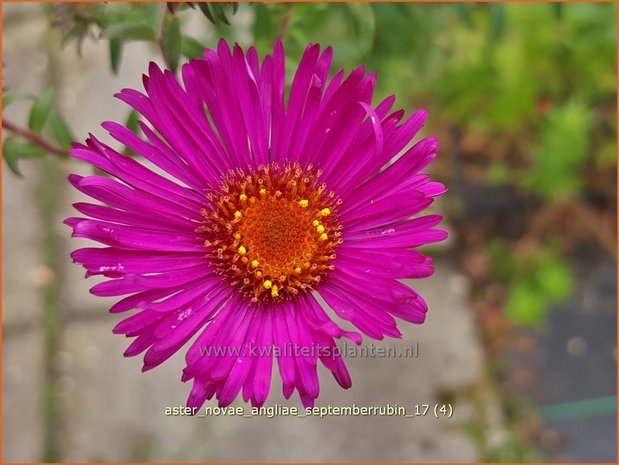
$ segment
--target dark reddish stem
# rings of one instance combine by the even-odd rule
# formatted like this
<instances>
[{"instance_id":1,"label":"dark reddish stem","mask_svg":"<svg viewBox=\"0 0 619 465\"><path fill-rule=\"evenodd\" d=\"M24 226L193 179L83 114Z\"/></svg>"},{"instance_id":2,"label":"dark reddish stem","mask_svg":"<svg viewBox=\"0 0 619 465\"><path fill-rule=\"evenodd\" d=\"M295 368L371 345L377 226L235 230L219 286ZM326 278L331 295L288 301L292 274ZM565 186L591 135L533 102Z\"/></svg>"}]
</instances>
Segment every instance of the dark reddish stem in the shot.
<instances>
[{"instance_id":1,"label":"dark reddish stem","mask_svg":"<svg viewBox=\"0 0 619 465\"><path fill-rule=\"evenodd\" d=\"M27 129L19 127L3 118L2 123L2 127L18 135L40 147L51 154L62 157L67 155L68 152L54 145L47 141L39 135Z\"/></svg>"}]
</instances>

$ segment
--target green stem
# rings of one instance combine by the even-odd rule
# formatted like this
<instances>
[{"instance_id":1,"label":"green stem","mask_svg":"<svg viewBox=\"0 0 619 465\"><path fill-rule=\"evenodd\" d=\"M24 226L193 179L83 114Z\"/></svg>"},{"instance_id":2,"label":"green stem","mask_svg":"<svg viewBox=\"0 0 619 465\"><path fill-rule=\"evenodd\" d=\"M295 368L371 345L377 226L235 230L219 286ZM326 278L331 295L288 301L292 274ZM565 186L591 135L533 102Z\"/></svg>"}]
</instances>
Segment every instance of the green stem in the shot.
<instances>
[{"instance_id":1,"label":"green stem","mask_svg":"<svg viewBox=\"0 0 619 465\"><path fill-rule=\"evenodd\" d=\"M39 184L37 195L39 212L43 234L42 252L44 265L55 272L55 278L42 287L42 326L44 334L44 358L45 382L43 394L44 440L43 462L62 462L61 435L62 422L61 417L62 413L58 382L60 376L54 362L55 356L59 351L61 347L62 322L59 304L60 296L60 284L59 280L61 260L59 256L60 244L59 236L56 232L57 228L58 209L57 190L62 178L57 160L48 158L43 161L42 178Z\"/></svg>"}]
</instances>

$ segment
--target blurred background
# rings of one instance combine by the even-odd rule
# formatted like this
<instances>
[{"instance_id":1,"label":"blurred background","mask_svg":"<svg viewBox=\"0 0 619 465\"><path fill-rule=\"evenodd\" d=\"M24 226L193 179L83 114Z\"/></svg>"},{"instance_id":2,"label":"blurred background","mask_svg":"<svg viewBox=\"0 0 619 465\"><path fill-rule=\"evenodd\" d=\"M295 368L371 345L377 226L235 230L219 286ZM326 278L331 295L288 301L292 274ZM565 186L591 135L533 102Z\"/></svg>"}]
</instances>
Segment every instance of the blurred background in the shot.
<instances>
[{"instance_id":1,"label":"blurred background","mask_svg":"<svg viewBox=\"0 0 619 465\"><path fill-rule=\"evenodd\" d=\"M616 4L527 4L364 4L145 4L3 4L3 362L2 461L368 461L616 461ZM180 382L182 353L153 372L140 374L141 360L121 357L127 342L110 332L120 317L107 314L111 302L90 295L81 269L71 264L68 254L83 243L69 238L69 229L60 224L79 197L65 182L68 172L88 173L90 169L63 156L72 139L83 140L90 131L110 142L98 124L112 119L136 128L136 115L111 96L123 87L141 88L141 77L152 59L174 69L222 37L256 47L263 56L278 36L284 40L290 73L308 42L334 47L335 68L363 65L378 72L377 99L393 93L407 113L421 107L431 111L424 133L438 136L442 151L429 171L448 186L450 192L437 202L451 239L426 251L436 258L436 274L430 279L410 283L428 299L430 310L424 326L405 325L403 340L380 343L402 347L419 343L418 359L348 359L354 388L344 392L322 372L322 393L316 405L452 404L453 418L344 417L314 418L166 418L164 407L183 404L190 387ZM269 403L301 406L297 399L283 401L279 379L275 379Z\"/></svg>"}]
</instances>

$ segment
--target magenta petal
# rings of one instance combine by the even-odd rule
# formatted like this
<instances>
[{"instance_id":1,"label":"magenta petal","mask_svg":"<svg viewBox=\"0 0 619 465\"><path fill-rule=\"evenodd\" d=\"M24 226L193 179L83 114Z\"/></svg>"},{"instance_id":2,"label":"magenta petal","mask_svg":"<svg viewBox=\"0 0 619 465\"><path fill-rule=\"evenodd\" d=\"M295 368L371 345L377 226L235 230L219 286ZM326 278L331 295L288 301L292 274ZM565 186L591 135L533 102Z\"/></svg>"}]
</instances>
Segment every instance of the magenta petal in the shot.
<instances>
[{"instance_id":1,"label":"magenta petal","mask_svg":"<svg viewBox=\"0 0 619 465\"><path fill-rule=\"evenodd\" d=\"M259 311L255 311L252 318L250 329L243 344L241 355L236 360L223 386L221 395L219 397L219 406L227 406L232 402L242 387L255 362L254 358L250 353L251 347L255 346L259 334L262 329L263 318L261 316Z\"/></svg>"},{"instance_id":2,"label":"magenta petal","mask_svg":"<svg viewBox=\"0 0 619 465\"><path fill-rule=\"evenodd\" d=\"M428 306L421 296L400 280L425 278L433 273L432 261L414 248L446 239L447 233L440 228L441 216L422 214L447 188L424 171L438 153L439 142L431 137L414 141L429 115L423 109L410 114L394 107L394 95L373 104L377 75L360 65L347 74L342 70L332 70L333 49L310 43L301 56L291 81L287 79L284 47L280 39L262 60L255 47L231 46L221 38L216 47L182 65L181 78L151 62L142 80L144 90L123 89L115 96L140 114L136 132L112 121L101 124L120 147L116 148L90 135L84 143L73 143L70 156L110 175L69 175L69 183L90 200L73 204L79 214L65 219L73 235L102 245L78 248L70 257L85 269L86 277L103 277L90 291L96 296L117 298L110 312L136 311L117 324L112 331L134 339L124 352L127 357L144 353L143 372L159 366L188 344L181 381L193 381L186 405L197 408L215 397L221 407L229 405L240 395L255 408L267 403L276 359L285 399L297 392L302 406L313 407L320 393L319 363L329 370L341 388L349 388L353 383L335 340L343 337L361 345L363 334L376 339L401 337L397 319L417 324L424 322ZM309 231L286 231L296 208L310 214L301 222ZM299 253L273 258L269 256L299 244ZM268 253L259 252L261 242L268 241ZM253 216L254 226L242 229ZM322 308L319 294L331 309Z\"/></svg>"},{"instance_id":3,"label":"magenta petal","mask_svg":"<svg viewBox=\"0 0 619 465\"><path fill-rule=\"evenodd\" d=\"M254 406L262 406L266 400L270 389L271 380L272 364L273 332L273 317L271 312L267 312L263 317L263 329L257 346L264 349L263 355L256 362L253 383L253 394Z\"/></svg>"}]
</instances>

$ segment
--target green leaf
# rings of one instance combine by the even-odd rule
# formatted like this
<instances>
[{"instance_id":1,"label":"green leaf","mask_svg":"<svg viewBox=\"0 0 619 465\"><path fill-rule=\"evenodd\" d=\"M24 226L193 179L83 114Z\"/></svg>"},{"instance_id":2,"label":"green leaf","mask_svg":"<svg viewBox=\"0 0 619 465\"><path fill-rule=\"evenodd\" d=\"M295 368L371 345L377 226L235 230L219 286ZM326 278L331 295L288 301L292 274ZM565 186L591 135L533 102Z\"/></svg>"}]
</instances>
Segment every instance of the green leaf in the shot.
<instances>
[{"instance_id":1,"label":"green leaf","mask_svg":"<svg viewBox=\"0 0 619 465\"><path fill-rule=\"evenodd\" d=\"M137 111L131 110L129 113L125 122L125 127L126 127L135 134L140 134L141 130L138 123L139 121L139 115ZM129 156L134 157L138 155L128 147L123 148L123 154Z\"/></svg>"},{"instance_id":2,"label":"green leaf","mask_svg":"<svg viewBox=\"0 0 619 465\"><path fill-rule=\"evenodd\" d=\"M345 3L351 16L356 36L356 43L362 54L365 55L370 52L374 44L375 28L375 18L371 3Z\"/></svg>"},{"instance_id":3,"label":"green leaf","mask_svg":"<svg viewBox=\"0 0 619 465\"><path fill-rule=\"evenodd\" d=\"M568 264L561 255L552 249L542 251L538 256L539 262L534 273L537 285L541 292L550 300L561 300L568 297L573 287L573 279L571 270Z\"/></svg>"},{"instance_id":4,"label":"green leaf","mask_svg":"<svg viewBox=\"0 0 619 465\"><path fill-rule=\"evenodd\" d=\"M542 323L545 315L545 300L543 295L530 287L526 281L519 281L512 287L505 306L505 312L509 319L515 323L523 326L536 327Z\"/></svg>"},{"instance_id":5,"label":"green leaf","mask_svg":"<svg viewBox=\"0 0 619 465\"><path fill-rule=\"evenodd\" d=\"M189 36L183 36L181 44L181 51L182 55L189 59L196 58L201 58L206 47L201 43L195 39Z\"/></svg>"},{"instance_id":6,"label":"green leaf","mask_svg":"<svg viewBox=\"0 0 619 465\"><path fill-rule=\"evenodd\" d=\"M2 97L2 108L4 109L13 103L18 101L29 100L33 100L36 98L34 95L30 94L15 92L6 92Z\"/></svg>"},{"instance_id":7,"label":"green leaf","mask_svg":"<svg viewBox=\"0 0 619 465\"><path fill-rule=\"evenodd\" d=\"M125 126L131 131L136 134L140 134L140 129L138 124L139 118L139 114L134 110L130 110L129 114L125 123Z\"/></svg>"},{"instance_id":8,"label":"green leaf","mask_svg":"<svg viewBox=\"0 0 619 465\"><path fill-rule=\"evenodd\" d=\"M214 18L209 6L209 3L205 2L198 2L197 4L201 11L210 22L214 24L217 24L217 20Z\"/></svg>"},{"instance_id":9,"label":"green leaf","mask_svg":"<svg viewBox=\"0 0 619 465\"><path fill-rule=\"evenodd\" d=\"M18 166L18 162L23 159L29 159L42 157L46 154L42 149L30 142L13 135L6 138L3 142L2 155L9 169L18 176L22 176Z\"/></svg>"},{"instance_id":10,"label":"green leaf","mask_svg":"<svg viewBox=\"0 0 619 465\"><path fill-rule=\"evenodd\" d=\"M573 100L564 105L555 107L549 112L541 134L541 145L534 155L535 167L529 171L523 181L524 186L550 200L555 200L562 197L579 194L582 184L582 170L588 151L590 133L593 117L591 109L581 102Z\"/></svg>"},{"instance_id":11,"label":"green leaf","mask_svg":"<svg viewBox=\"0 0 619 465\"><path fill-rule=\"evenodd\" d=\"M53 110L50 114L49 119L49 123L54 141L63 149L70 150L71 144L76 138L74 134L62 116L57 111Z\"/></svg>"},{"instance_id":12,"label":"green leaf","mask_svg":"<svg viewBox=\"0 0 619 465\"><path fill-rule=\"evenodd\" d=\"M175 73L178 68L182 46L182 38L180 27L180 21L177 16L170 14L166 14L164 17L162 29L162 47L164 58L170 69Z\"/></svg>"},{"instance_id":13,"label":"green leaf","mask_svg":"<svg viewBox=\"0 0 619 465\"><path fill-rule=\"evenodd\" d=\"M52 109L54 94L53 89L48 88L39 96L32 106L29 117L28 127L34 132L39 133L43 128Z\"/></svg>"},{"instance_id":14,"label":"green leaf","mask_svg":"<svg viewBox=\"0 0 619 465\"><path fill-rule=\"evenodd\" d=\"M571 267L561 253L556 241L549 240L545 245L529 250L524 254L518 254L515 258L515 265L510 272L511 276L509 280L509 293L505 306L505 313L514 323L525 326L538 326L545 322L547 312L551 304L561 301L568 297L573 289L574 284ZM512 253L503 242L504 252L508 256Z\"/></svg>"},{"instance_id":15,"label":"green leaf","mask_svg":"<svg viewBox=\"0 0 619 465\"><path fill-rule=\"evenodd\" d=\"M202 12L207 18L211 22L215 25L222 24L230 25L230 22L227 16L227 8L231 6L233 16L238 11L238 4L231 2L200 2L196 3Z\"/></svg>"},{"instance_id":16,"label":"green leaf","mask_svg":"<svg viewBox=\"0 0 619 465\"><path fill-rule=\"evenodd\" d=\"M98 168L93 166L92 168L92 172L93 174L103 176L110 177L110 174Z\"/></svg>"},{"instance_id":17,"label":"green leaf","mask_svg":"<svg viewBox=\"0 0 619 465\"><path fill-rule=\"evenodd\" d=\"M86 22L77 22L62 36L61 43L61 48L63 48L73 41L77 41L78 47L78 53L81 54L81 47L84 39L87 35L89 31L89 24Z\"/></svg>"},{"instance_id":18,"label":"green leaf","mask_svg":"<svg viewBox=\"0 0 619 465\"><path fill-rule=\"evenodd\" d=\"M124 23L119 24L113 24L105 28L101 34L101 38L110 39L118 39L126 41L148 41L155 42L157 38L156 32L148 25L139 23Z\"/></svg>"},{"instance_id":19,"label":"green leaf","mask_svg":"<svg viewBox=\"0 0 619 465\"><path fill-rule=\"evenodd\" d=\"M110 62L111 68L114 74L117 74L118 72L122 56L123 47L123 43L122 39L118 38L114 38L109 41L109 46Z\"/></svg>"}]
</instances>

